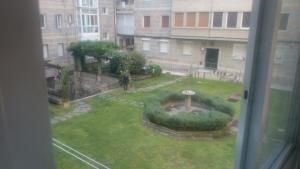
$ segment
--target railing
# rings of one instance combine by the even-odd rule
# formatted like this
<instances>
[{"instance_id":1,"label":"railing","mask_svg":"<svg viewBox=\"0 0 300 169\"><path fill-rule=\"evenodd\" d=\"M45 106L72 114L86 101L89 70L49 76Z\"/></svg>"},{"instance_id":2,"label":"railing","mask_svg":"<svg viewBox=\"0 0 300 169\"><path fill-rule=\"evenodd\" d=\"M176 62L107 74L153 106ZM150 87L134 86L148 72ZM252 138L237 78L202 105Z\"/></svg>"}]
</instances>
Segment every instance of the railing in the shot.
<instances>
[{"instance_id":1,"label":"railing","mask_svg":"<svg viewBox=\"0 0 300 169\"><path fill-rule=\"evenodd\" d=\"M120 10L124 9L127 10L131 10L135 7L134 6L133 2L128 1L130 2L121 1L123 2L118 2L117 5L117 9Z\"/></svg>"}]
</instances>

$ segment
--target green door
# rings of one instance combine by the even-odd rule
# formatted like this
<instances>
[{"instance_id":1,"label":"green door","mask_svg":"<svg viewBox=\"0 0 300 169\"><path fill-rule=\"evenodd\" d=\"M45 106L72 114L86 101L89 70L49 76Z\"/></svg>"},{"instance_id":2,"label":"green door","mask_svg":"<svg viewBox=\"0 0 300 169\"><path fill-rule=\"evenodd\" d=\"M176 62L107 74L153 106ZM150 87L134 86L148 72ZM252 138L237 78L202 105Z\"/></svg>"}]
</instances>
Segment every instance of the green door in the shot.
<instances>
[{"instance_id":1,"label":"green door","mask_svg":"<svg viewBox=\"0 0 300 169\"><path fill-rule=\"evenodd\" d=\"M205 67L205 68L210 69L217 69L218 61L219 49L217 49L207 48L206 51Z\"/></svg>"}]
</instances>

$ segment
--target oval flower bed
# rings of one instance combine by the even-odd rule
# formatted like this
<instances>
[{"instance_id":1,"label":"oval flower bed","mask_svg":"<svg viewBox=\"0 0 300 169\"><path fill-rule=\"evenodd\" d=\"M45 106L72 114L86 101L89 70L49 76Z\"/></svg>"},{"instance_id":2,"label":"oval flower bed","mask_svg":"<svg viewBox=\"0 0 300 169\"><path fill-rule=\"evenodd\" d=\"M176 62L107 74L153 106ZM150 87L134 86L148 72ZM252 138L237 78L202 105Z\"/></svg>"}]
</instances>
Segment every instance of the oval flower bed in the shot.
<instances>
[{"instance_id":1,"label":"oval flower bed","mask_svg":"<svg viewBox=\"0 0 300 169\"><path fill-rule=\"evenodd\" d=\"M189 112L181 111L175 114L170 114L166 109L166 105L174 105L183 103L185 99L185 96L179 93L169 92L161 92L160 95L147 97L144 101L144 116L151 122L174 130L181 131L213 131L222 129L233 119L234 111L232 105L228 102L221 98L216 97L212 97L201 94L197 94L192 97L192 105L202 105L208 108L206 112Z\"/></svg>"}]
</instances>

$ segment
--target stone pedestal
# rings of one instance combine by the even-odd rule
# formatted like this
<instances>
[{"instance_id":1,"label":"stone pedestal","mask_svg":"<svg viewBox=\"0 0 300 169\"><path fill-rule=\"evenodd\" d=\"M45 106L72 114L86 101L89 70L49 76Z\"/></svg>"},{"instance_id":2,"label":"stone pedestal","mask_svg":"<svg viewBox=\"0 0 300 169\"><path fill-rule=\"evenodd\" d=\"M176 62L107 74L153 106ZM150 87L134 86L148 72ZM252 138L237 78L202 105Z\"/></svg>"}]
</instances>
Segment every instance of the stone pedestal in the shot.
<instances>
[{"instance_id":1,"label":"stone pedestal","mask_svg":"<svg viewBox=\"0 0 300 169\"><path fill-rule=\"evenodd\" d=\"M191 111L192 96L195 95L195 92L190 90L184 90L183 92L182 90L182 95L183 93L186 97L185 102L185 108L187 112Z\"/></svg>"}]
</instances>

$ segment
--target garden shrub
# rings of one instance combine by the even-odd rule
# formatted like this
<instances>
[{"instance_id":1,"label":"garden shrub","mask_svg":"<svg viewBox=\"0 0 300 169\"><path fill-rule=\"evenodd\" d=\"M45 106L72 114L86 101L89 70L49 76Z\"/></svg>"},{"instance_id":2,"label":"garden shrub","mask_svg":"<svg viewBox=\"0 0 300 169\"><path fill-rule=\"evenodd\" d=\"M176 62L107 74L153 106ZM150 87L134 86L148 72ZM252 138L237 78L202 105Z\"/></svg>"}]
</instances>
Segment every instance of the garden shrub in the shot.
<instances>
[{"instance_id":1,"label":"garden shrub","mask_svg":"<svg viewBox=\"0 0 300 169\"><path fill-rule=\"evenodd\" d=\"M219 130L225 127L232 119L234 114L234 110L231 104L227 102L221 98L206 96L202 94L197 94L192 97L192 101L206 105L212 108L208 113L201 113L197 114L184 112L180 112L174 115L170 115L167 113L162 105L169 102L173 102L184 101L185 96L179 93L167 92L162 92L157 96L152 96L145 98L144 103L144 112L146 117L152 122L156 124L164 126L171 129L182 131L210 131Z\"/></svg>"},{"instance_id":2,"label":"garden shrub","mask_svg":"<svg viewBox=\"0 0 300 169\"><path fill-rule=\"evenodd\" d=\"M149 65L147 66L145 72L146 70L146 74L149 74L153 76L160 76L162 72L162 70L160 66L158 65Z\"/></svg>"},{"instance_id":3,"label":"garden shrub","mask_svg":"<svg viewBox=\"0 0 300 169\"><path fill-rule=\"evenodd\" d=\"M145 58L141 53L134 51L132 52L130 52L129 55L130 64L129 65L129 70L131 74L142 74L144 73L144 69L143 71L146 62L145 59Z\"/></svg>"}]
</instances>

